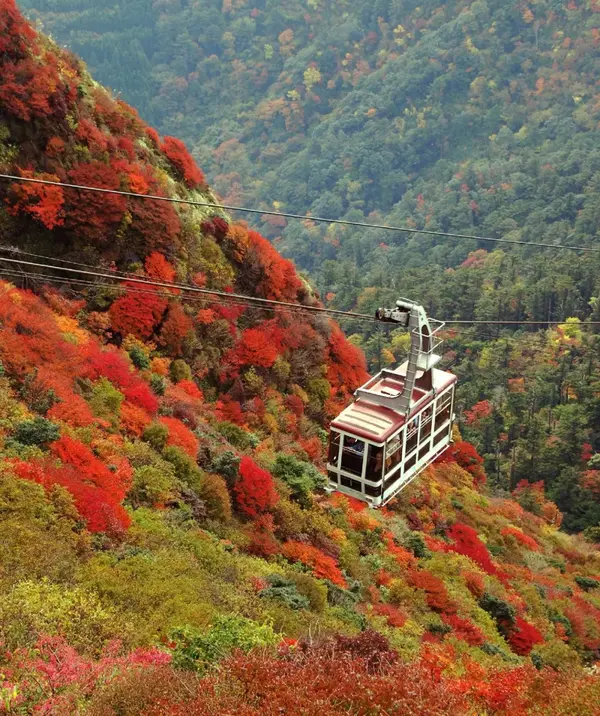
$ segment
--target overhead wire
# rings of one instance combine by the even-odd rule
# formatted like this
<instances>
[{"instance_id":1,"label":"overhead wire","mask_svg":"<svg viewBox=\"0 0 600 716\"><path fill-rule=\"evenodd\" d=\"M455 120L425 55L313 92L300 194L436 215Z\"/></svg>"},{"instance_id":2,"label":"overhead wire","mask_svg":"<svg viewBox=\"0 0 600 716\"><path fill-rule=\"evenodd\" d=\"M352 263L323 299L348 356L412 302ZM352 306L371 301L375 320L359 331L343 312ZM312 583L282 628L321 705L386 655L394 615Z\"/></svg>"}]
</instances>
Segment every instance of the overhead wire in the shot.
<instances>
[{"instance_id":1,"label":"overhead wire","mask_svg":"<svg viewBox=\"0 0 600 716\"><path fill-rule=\"evenodd\" d=\"M12 269L0 269L0 274L31 279L41 279L62 284L70 283L91 288L107 288L124 289L129 293L136 295L147 295L173 298L180 291L188 303L215 303L223 305L257 309L274 313L285 313L293 315L308 311L312 313L334 315L339 319L366 321L373 323L379 323L375 316L326 308L259 298L210 289L204 289L179 283L154 281L130 274L125 277L98 272L84 271L48 264L10 259L0 256L0 262L7 262L16 267ZM448 326L456 326L467 329L479 326L551 326L565 324L565 320L542 321L526 320L480 320L446 319L442 321ZM113 281L120 280L128 284L135 283L135 286L103 282L75 277L60 277L52 274L21 270L22 265L86 275L99 278L107 278ZM581 321L581 327L600 325L600 321ZM143 286L152 287L153 290L144 290Z\"/></svg>"},{"instance_id":2,"label":"overhead wire","mask_svg":"<svg viewBox=\"0 0 600 716\"><path fill-rule=\"evenodd\" d=\"M479 236L457 233L382 224L304 215L225 204L221 203L137 193L128 191L53 181L0 173L0 180L38 184L82 191L87 191L120 196L216 209L222 211L230 211L263 216L270 216L288 219L368 229L374 229L402 233L417 234L466 240L542 248L550 248L556 250L569 250L596 253L600 253L600 248L577 246L542 242Z\"/></svg>"}]
</instances>

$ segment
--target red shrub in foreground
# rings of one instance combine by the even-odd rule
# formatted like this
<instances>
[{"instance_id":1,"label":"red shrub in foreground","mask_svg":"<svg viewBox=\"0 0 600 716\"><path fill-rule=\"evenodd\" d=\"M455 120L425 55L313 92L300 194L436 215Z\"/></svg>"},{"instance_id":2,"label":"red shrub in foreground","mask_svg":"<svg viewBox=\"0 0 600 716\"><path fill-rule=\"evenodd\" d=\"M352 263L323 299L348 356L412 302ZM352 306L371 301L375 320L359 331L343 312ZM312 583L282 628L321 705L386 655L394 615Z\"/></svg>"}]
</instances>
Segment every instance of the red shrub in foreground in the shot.
<instances>
[{"instance_id":1,"label":"red shrub in foreground","mask_svg":"<svg viewBox=\"0 0 600 716\"><path fill-rule=\"evenodd\" d=\"M271 333L260 326L260 328L251 328L244 331L237 346L231 350L228 359L237 366L249 365L266 368L272 367L276 360L279 354L279 348Z\"/></svg>"},{"instance_id":2,"label":"red shrub in foreground","mask_svg":"<svg viewBox=\"0 0 600 716\"><path fill-rule=\"evenodd\" d=\"M456 606L449 597L447 590L442 580L425 570L410 569L408 573L408 581L412 586L425 591L428 606L433 610L447 614L456 614Z\"/></svg>"},{"instance_id":3,"label":"red shrub in foreground","mask_svg":"<svg viewBox=\"0 0 600 716\"><path fill-rule=\"evenodd\" d=\"M157 413L159 405L157 398L151 391L147 384L142 382L140 382L135 385L125 390L124 393L126 400L132 404L146 411L151 415L155 415Z\"/></svg>"},{"instance_id":4,"label":"red shrub in foreground","mask_svg":"<svg viewBox=\"0 0 600 716\"><path fill-rule=\"evenodd\" d=\"M532 551L539 551L540 547L535 539L516 528L508 526L501 530L501 536L511 536L523 546Z\"/></svg>"},{"instance_id":5,"label":"red shrub in foreground","mask_svg":"<svg viewBox=\"0 0 600 716\"><path fill-rule=\"evenodd\" d=\"M480 599L485 592L485 581L482 575L473 571L463 571L462 575L465 581L467 588L476 599Z\"/></svg>"},{"instance_id":6,"label":"red shrub in foreground","mask_svg":"<svg viewBox=\"0 0 600 716\"><path fill-rule=\"evenodd\" d=\"M38 184L16 183L10 185L7 200L9 213L14 216L20 213L26 213L36 219L48 229L52 229L65 223L63 211L64 203L64 194L61 187L47 186ZM38 179L59 182L59 177L52 174L40 173L34 177ZM20 170L21 176L33 178L35 172Z\"/></svg>"},{"instance_id":7,"label":"red shrub in foreground","mask_svg":"<svg viewBox=\"0 0 600 716\"><path fill-rule=\"evenodd\" d=\"M92 192L71 192L68 196L68 207L66 213L66 226L82 237L97 245L107 245L114 236L116 230L124 216L126 208L126 201L124 197L113 194L104 194ZM101 162L80 163L71 170L68 175L69 183L98 187L106 189L120 189L119 177L113 168Z\"/></svg>"},{"instance_id":8,"label":"red shrub in foreground","mask_svg":"<svg viewBox=\"0 0 600 716\"><path fill-rule=\"evenodd\" d=\"M278 498L271 474L261 468L248 456L244 456L240 462L239 477L234 489L238 508L246 515L252 518L256 518L263 513L269 511L277 502Z\"/></svg>"},{"instance_id":9,"label":"red shrub in foreground","mask_svg":"<svg viewBox=\"0 0 600 716\"><path fill-rule=\"evenodd\" d=\"M27 22L18 9L14 0L0 0L0 55L5 55L13 59L21 58L25 56L28 47L36 37L36 33L29 23Z\"/></svg>"},{"instance_id":10,"label":"red shrub in foreground","mask_svg":"<svg viewBox=\"0 0 600 716\"><path fill-rule=\"evenodd\" d=\"M543 636L535 626L527 622L520 617L517 617L515 623L508 636L508 641L513 651L518 654L525 656L529 654L535 645L544 641Z\"/></svg>"},{"instance_id":11,"label":"red shrub in foreground","mask_svg":"<svg viewBox=\"0 0 600 716\"><path fill-rule=\"evenodd\" d=\"M399 628L403 627L408 618L405 612L398 608L390 604L376 604L373 609L373 610L376 615L385 617L387 621L388 626Z\"/></svg>"},{"instance_id":12,"label":"red shrub in foreground","mask_svg":"<svg viewBox=\"0 0 600 716\"><path fill-rule=\"evenodd\" d=\"M145 429L152 421L151 417L142 408L125 401L121 406L120 414L121 428L126 434L133 435L137 437L141 437Z\"/></svg>"},{"instance_id":13,"label":"red shrub in foreground","mask_svg":"<svg viewBox=\"0 0 600 716\"><path fill-rule=\"evenodd\" d=\"M364 355L357 347L348 342L345 336L337 324L333 324L329 341L327 378L333 387L349 393L353 391L368 379Z\"/></svg>"},{"instance_id":14,"label":"red shrub in foreground","mask_svg":"<svg viewBox=\"0 0 600 716\"><path fill-rule=\"evenodd\" d=\"M297 561L311 568L315 576L322 579L326 579L341 587L346 588L347 584L338 567L334 559L311 545L293 541L288 541L283 546L283 554L292 561Z\"/></svg>"},{"instance_id":15,"label":"red shrub in foreground","mask_svg":"<svg viewBox=\"0 0 600 716\"><path fill-rule=\"evenodd\" d=\"M451 626L456 637L465 641L470 645L475 646L480 646L486 641L484 634L480 629L467 619L461 618L453 614L447 614L442 617L445 623Z\"/></svg>"},{"instance_id":16,"label":"red shrub in foreground","mask_svg":"<svg viewBox=\"0 0 600 716\"><path fill-rule=\"evenodd\" d=\"M66 437L61 439L57 452L65 458L63 466L59 467L49 461L14 462L13 468L17 476L37 483L48 489L55 485L63 486L73 496L76 508L91 532L119 533L130 525L130 517L120 504L126 493L126 485L120 484L114 475L82 445Z\"/></svg>"},{"instance_id":17,"label":"red shrub in foreground","mask_svg":"<svg viewBox=\"0 0 600 716\"><path fill-rule=\"evenodd\" d=\"M154 250L145 260L145 270L148 277L156 281L167 283L171 283L175 281L176 272L172 265L165 259L164 255Z\"/></svg>"},{"instance_id":18,"label":"red shrub in foreground","mask_svg":"<svg viewBox=\"0 0 600 716\"><path fill-rule=\"evenodd\" d=\"M170 356L177 357L182 355L184 340L193 327L192 320L186 314L180 304L171 302L165 319L160 331L159 342L168 352Z\"/></svg>"},{"instance_id":19,"label":"red shrub in foreground","mask_svg":"<svg viewBox=\"0 0 600 716\"><path fill-rule=\"evenodd\" d=\"M202 172L196 165L194 160L190 155L184 143L180 140L173 137L167 136L159 149L165 154L177 171L183 178L189 188L195 188L205 184L205 178Z\"/></svg>"},{"instance_id":20,"label":"red shrub in foreground","mask_svg":"<svg viewBox=\"0 0 600 716\"><path fill-rule=\"evenodd\" d=\"M160 422L169 429L169 435L167 441L168 445L178 447L185 451L190 457L196 459L199 448L199 442L195 435L178 419L170 417L161 417Z\"/></svg>"},{"instance_id":21,"label":"red shrub in foreground","mask_svg":"<svg viewBox=\"0 0 600 716\"><path fill-rule=\"evenodd\" d=\"M449 547L451 550L468 557L478 564L488 574L500 577L504 577L503 573L493 564L491 557L486 547L479 538L476 531L472 527L459 523L455 523L450 529L447 534L455 543Z\"/></svg>"},{"instance_id":22,"label":"red shrub in foreground","mask_svg":"<svg viewBox=\"0 0 600 716\"><path fill-rule=\"evenodd\" d=\"M54 405L47 413L47 417L52 420L61 420L74 427L86 427L92 424L96 420L90 408L84 399L78 395L72 394L66 399Z\"/></svg>"},{"instance_id":23,"label":"red shrub in foreground","mask_svg":"<svg viewBox=\"0 0 600 716\"><path fill-rule=\"evenodd\" d=\"M167 300L159 294L158 290L152 287L139 285L133 282L124 282L123 287L126 291L125 295L116 300L111 306L109 311L112 330L125 337L130 334L142 340L146 340L150 338L161 321L168 304Z\"/></svg>"}]
</instances>

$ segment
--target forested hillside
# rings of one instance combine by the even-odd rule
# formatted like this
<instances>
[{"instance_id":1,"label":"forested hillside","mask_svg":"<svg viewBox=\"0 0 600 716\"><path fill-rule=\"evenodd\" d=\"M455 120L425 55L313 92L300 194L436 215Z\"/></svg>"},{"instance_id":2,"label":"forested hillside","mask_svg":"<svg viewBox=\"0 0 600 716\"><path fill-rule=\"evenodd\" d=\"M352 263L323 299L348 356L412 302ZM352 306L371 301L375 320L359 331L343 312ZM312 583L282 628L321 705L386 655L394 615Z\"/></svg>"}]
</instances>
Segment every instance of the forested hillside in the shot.
<instances>
[{"instance_id":1,"label":"forested hillside","mask_svg":"<svg viewBox=\"0 0 600 716\"><path fill-rule=\"evenodd\" d=\"M562 2L419 2L321 0L276 2L83 3L76 0L23 0L23 5L62 41L85 56L103 80L136 102L144 115L187 140L223 199L263 208L525 241L596 247L600 222L600 106L597 81L600 71L600 7L595 0ZM263 218L262 232L304 269L328 305L370 312L402 295L421 300L434 317L485 320L600 320L600 255L495 245L462 240ZM512 489L520 477L542 478L568 515L566 524L571 530L598 524L598 501L588 476L587 454L599 451L594 327L585 330L573 346L556 340L554 332L537 339L506 332L498 343L491 342L500 332L485 326L453 335L448 356L461 378L461 403L468 412L480 401L488 401L494 417L476 442L500 488ZM397 361L403 354L405 338L375 332L369 324L346 322L343 326L366 354L371 369ZM519 354L537 359L517 392L513 380L521 377ZM538 456L547 441L557 446L549 464ZM573 433L579 441L576 449L562 449L561 436Z\"/></svg>"},{"instance_id":2,"label":"forested hillside","mask_svg":"<svg viewBox=\"0 0 600 716\"><path fill-rule=\"evenodd\" d=\"M351 4L341 0L289 0L285 2L100 2L90 5L77 0L23 0L22 4L56 36L87 59L102 80L138 104L143 115L188 141L220 195L229 201L328 217L385 221L406 226L555 243L588 244L597 235L598 220L600 30L597 0L520 2L360 0ZM444 316L553 319L585 314L599 273L585 261L566 254L518 252L517 282L508 277L496 302L481 295L466 302L440 269L459 266L476 244L415 236L265 220L263 229L272 240L283 235L282 246L338 306L351 306L365 288L390 288L419 298Z\"/></svg>"},{"instance_id":3,"label":"forested hillside","mask_svg":"<svg viewBox=\"0 0 600 716\"><path fill-rule=\"evenodd\" d=\"M597 488L598 463L569 402L581 391L582 410L594 411L596 370L593 339L575 321L536 337L518 336L505 348L476 340L459 357L450 354L468 338L450 334L447 357L466 378L470 409L451 449L385 509L372 513L361 503L322 491L326 425L365 377L365 359L334 322L312 314L258 308L232 299L191 296L186 285L316 306L317 300L309 287L261 235L221 214L183 205L10 181L0 183L0 258L18 259L18 265L3 262L0 295L0 712L135 716L238 713L242 716L369 714L592 714L600 699L600 562L597 529L573 537L560 529L563 517L538 480L560 455L586 471L591 493ZM11 0L0 0L0 173L203 201L213 196L202 172L178 138L162 137L94 80L81 61L29 27ZM505 450L491 463L502 420L517 452L512 464ZM547 419L559 442L518 436L517 427L533 437L536 419ZM557 383L560 408L539 415L554 399L540 389ZM530 354L543 355L548 374L530 372ZM493 258L478 255L463 270L477 271ZM400 354L404 343L396 334L389 345ZM507 461L515 466L501 485ZM526 473L529 459L540 473Z\"/></svg>"}]
</instances>

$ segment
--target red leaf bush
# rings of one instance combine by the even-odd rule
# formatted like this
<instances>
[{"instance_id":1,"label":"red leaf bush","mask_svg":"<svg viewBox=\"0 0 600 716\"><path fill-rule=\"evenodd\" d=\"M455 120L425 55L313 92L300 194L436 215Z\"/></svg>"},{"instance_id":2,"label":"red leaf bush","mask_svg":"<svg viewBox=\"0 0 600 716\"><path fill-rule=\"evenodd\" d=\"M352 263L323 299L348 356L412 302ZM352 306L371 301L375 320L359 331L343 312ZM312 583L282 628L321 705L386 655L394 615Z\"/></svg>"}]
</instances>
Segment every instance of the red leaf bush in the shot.
<instances>
[{"instance_id":1,"label":"red leaf bush","mask_svg":"<svg viewBox=\"0 0 600 716\"><path fill-rule=\"evenodd\" d=\"M188 187L192 189L201 186L205 184L205 178L202 172L196 165L193 159L182 141L173 137L167 136L159 149L164 153L178 173L184 180Z\"/></svg>"},{"instance_id":2,"label":"red leaf bush","mask_svg":"<svg viewBox=\"0 0 600 716\"><path fill-rule=\"evenodd\" d=\"M168 428L169 434L167 440L167 445L178 447L185 451L191 457L196 459L199 448L199 442L195 435L178 419L170 417L161 417L159 422Z\"/></svg>"},{"instance_id":3,"label":"red leaf bush","mask_svg":"<svg viewBox=\"0 0 600 716\"><path fill-rule=\"evenodd\" d=\"M530 653L536 644L543 643L544 639L541 633L537 628L520 617L516 617L514 626L510 631L508 635L508 641L513 651L519 655L526 656Z\"/></svg>"},{"instance_id":4,"label":"red leaf bush","mask_svg":"<svg viewBox=\"0 0 600 716\"><path fill-rule=\"evenodd\" d=\"M300 562L312 569L314 576L319 578L328 580L340 587L346 588L347 584L334 559L315 547L303 543L292 541L288 541L283 546L282 551L285 557L292 561Z\"/></svg>"},{"instance_id":5,"label":"red leaf bush","mask_svg":"<svg viewBox=\"0 0 600 716\"><path fill-rule=\"evenodd\" d=\"M234 488L237 505L241 512L251 518L255 518L273 508L278 500L271 474L261 468L248 456L244 456L241 460L239 470L239 478Z\"/></svg>"}]
</instances>

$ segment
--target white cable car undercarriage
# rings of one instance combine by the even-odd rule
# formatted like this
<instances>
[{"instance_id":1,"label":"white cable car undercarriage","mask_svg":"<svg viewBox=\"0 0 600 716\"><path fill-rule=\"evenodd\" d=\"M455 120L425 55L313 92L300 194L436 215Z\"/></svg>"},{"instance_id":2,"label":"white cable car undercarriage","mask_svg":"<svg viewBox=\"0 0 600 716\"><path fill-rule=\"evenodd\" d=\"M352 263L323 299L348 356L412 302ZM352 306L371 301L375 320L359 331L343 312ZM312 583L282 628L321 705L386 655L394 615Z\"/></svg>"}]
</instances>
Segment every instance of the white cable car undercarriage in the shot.
<instances>
[{"instance_id":1,"label":"white cable car undercarriage","mask_svg":"<svg viewBox=\"0 0 600 716\"><path fill-rule=\"evenodd\" d=\"M411 347L408 361L395 370L383 370L355 392L355 400L331 423L328 465L329 491L338 491L364 501L373 507L382 507L412 481L447 448L452 439L454 399L456 376L435 367L442 358L437 352L442 341L437 335L444 324L429 320L423 308L411 301L400 299L395 309L379 309L376 315L378 319L408 327L411 333ZM431 323L437 324L432 331Z\"/></svg>"}]
</instances>

